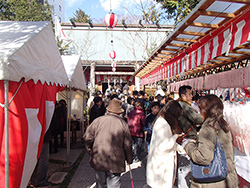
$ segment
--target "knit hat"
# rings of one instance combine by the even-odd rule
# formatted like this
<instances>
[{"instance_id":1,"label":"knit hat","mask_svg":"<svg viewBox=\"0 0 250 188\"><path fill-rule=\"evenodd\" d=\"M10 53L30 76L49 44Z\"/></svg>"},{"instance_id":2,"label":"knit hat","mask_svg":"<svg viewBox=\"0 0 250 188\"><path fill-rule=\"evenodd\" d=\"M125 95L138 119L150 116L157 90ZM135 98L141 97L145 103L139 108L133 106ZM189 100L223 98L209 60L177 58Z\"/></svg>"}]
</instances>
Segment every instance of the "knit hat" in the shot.
<instances>
[{"instance_id":1,"label":"knit hat","mask_svg":"<svg viewBox=\"0 0 250 188\"><path fill-rule=\"evenodd\" d=\"M123 112L124 112L124 110L121 105L122 101L121 101L116 98L112 99L109 103L108 107L106 109L111 112L119 114Z\"/></svg>"}]
</instances>

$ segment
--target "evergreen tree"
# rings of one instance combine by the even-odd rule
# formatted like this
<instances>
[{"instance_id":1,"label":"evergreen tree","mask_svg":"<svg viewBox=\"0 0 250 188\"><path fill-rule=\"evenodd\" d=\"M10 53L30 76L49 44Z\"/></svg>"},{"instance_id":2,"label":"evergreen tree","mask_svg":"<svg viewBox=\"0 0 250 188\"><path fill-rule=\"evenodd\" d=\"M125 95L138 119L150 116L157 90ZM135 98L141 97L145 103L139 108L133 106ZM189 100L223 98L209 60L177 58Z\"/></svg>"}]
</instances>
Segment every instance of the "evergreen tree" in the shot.
<instances>
[{"instance_id":1,"label":"evergreen tree","mask_svg":"<svg viewBox=\"0 0 250 188\"><path fill-rule=\"evenodd\" d=\"M72 18L74 22L83 23L88 23L89 19L90 19L88 15L82 10L79 8L80 9L76 10L75 14L74 12L74 17Z\"/></svg>"},{"instance_id":2,"label":"evergreen tree","mask_svg":"<svg viewBox=\"0 0 250 188\"><path fill-rule=\"evenodd\" d=\"M49 5L47 0L46 0L44 4L40 3L38 3L34 0L0 0L0 20L19 21L48 21L52 22L52 10L50 5Z\"/></svg>"},{"instance_id":3,"label":"evergreen tree","mask_svg":"<svg viewBox=\"0 0 250 188\"><path fill-rule=\"evenodd\" d=\"M176 25L184 19L192 10L199 2L201 0L156 0L156 2L160 3L162 6L163 10L165 10L166 15L166 19L172 19L174 20L174 24Z\"/></svg>"}]
</instances>

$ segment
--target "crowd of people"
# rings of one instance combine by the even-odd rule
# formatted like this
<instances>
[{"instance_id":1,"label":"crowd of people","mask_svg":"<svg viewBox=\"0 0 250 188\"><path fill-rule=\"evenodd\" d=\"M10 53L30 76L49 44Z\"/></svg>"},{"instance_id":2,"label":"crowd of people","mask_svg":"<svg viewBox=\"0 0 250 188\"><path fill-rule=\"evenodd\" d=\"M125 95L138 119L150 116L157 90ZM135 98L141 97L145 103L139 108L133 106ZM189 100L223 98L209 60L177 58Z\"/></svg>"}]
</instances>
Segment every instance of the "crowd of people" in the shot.
<instances>
[{"instance_id":1,"label":"crowd of people","mask_svg":"<svg viewBox=\"0 0 250 188\"><path fill-rule=\"evenodd\" d=\"M125 171L125 166L126 162L129 164L144 160L145 156L141 154L146 152L146 175L147 185L144 187L159 188L171 188L175 186L180 188L191 187L217 187L222 188L227 187L238 188L238 181L234 161L232 139L229 127L223 116L223 104L220 98L215 95L207 95L201 97L197 94L193 96L192 87L186 85L179 88L179 100L174 100L163 93L148 97L144 91L134 91L131 96L127 94L116 94L103 96L102 92L98 91L92 102L89 102L90 107L89 116L90 123L84 135L84 141L91 158L91 166L96 170L96 183L98 188L109 187L121 187L121 183L120 179L121 173ZM228 174L226 178L222 180L203 183L195 180L192 176L190 162L191 159L195 164L206 165L210 164L213 159L216 140L216 134L220 138L222 147L225 151L227 159L228 170Z\"/></svg>"}]
</instances>

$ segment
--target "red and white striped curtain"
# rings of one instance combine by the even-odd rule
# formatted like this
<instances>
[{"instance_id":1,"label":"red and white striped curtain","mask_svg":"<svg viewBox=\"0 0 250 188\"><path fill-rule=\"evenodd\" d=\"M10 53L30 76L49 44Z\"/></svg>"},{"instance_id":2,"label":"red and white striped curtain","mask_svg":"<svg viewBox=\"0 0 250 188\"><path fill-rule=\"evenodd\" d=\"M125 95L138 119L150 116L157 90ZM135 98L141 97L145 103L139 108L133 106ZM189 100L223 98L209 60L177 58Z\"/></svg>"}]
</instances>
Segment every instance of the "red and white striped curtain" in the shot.
<instances>
[{"instance_id":1,"label":"red and white striped curtain","mask_svg":"<svg viewBox=\"0 0 250 188\"><path fill-rule=\"evenodd\" d=\"M226 24L211 34L208 35L198 43L195 44L184 52L167 62L162 66L157 68L159 68L158 72L153 71L144 77L143 79L148 78L149 74L154 79L148 80L148 84L162 79L166 79L177 75L184 71L187 71L205 63L213 58L225 53L227 54L229 51L241 45L250 40L250 16L248 16L250 9L247 12L233 19L232 22ZM166 77L162 78L159 74L162 70L163 72L166 67Z\"/></svg>"}]
</instances>

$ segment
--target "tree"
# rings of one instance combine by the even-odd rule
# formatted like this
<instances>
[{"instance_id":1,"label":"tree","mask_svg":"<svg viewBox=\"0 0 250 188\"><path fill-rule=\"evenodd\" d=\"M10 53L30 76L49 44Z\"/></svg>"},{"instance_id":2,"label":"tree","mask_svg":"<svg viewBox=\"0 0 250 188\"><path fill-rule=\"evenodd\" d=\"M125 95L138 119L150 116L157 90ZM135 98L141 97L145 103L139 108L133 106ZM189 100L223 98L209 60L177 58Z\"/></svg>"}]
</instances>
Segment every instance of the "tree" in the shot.
<instances>
[{"instance_id":1,"label":"tree","mask_svg":"<svg viewBox=\"0 0 250 188\"><path fill-rule=\"evenodd\" d=\"M148 24L156 24L160 21L161 17L161 13L156 9L156 5L152 4L154 5L152 5L147 9L145 10L143 7L142 11L143 15L142 16L144 21Z\"/></svg>"},{"instance_id":2,"label":"tree","mask_svg":"<svg viewBox=\"0 0 250 188\"><path fill-rule=\"evenodd\" d=\"M46 0L44 4L40 3L38 3L34 0L1 0L0 3L0 20L22 21L50 21L52 24L52 9L47 0Z\"/></svg>"},{"instance_id":3,"label":"tree","mask_svg":"<svg viewBox=\"0 0 250 188\"><path fill-rule=\"evenodd\" d=\"M78 11L77 9L75 14L74 12L74 17L72 18L74 22L83 23L88 23L88 22L90 18L84 11L79 8Z\"/></svg>"},{"instance_id":4,"label":"tree","mask_svg":"<svg viewBox=\"0 0 250 188\"><path fill-rule=\"evenodd\" d=\"M144 49L145 53L144 59L147 59L155 49L159 43L159 37L155 38L150 35L149 33L149 29L150 25L158 25L161 21L162 23L162 15L161 10L157 7L156 3L153 2L149 0L134 0L134 6L133 10L124 2L121 6L123 9L127 11L129 16L126 17L126 23L127 21L134 24L138 24L138 20L141 25L143 25L143 30L145 31L143 34L139 31L135 36L134 34L129 31L126 31L130 33L131 33L131 44L127 44L129 46L134 46L135 42L140 43L142 48ZM136 50L133 48L129 48L132 52L132 54L134 54L136 60ZM128 40L127 43L129 43L130 40ZM135 11L135 13L133 12L131 11Z\"/></svg>"},{"instance_id":5,"label":"tree","mask_svg":"<svg viewBox=\"0 0 250 188\"><path fill-rule=\"evenodd\" d=\"M199 2L199 0L156 0L156 2L160 3L162 6L163 11L165 8L166 18L167 19L172 19L174 20L174 24L176 25L184 19L192 10Z\"/></svg>"},{"instance_id":6,"label":"tree","mask_svg":"<svg viewBox=\"0 0 250 188\"><path fill-rule=\"evenodd\" d=\"M61 40L57 37L57 44L61 55L65 55L67 50L69 49L69 45L73 42L69 42L65 44L63 44L64 42L65 41Z\"/></svg>"},{"instance_id":7,"label":"tree","mask_svg":"<svg viewBox=\"0 0 250 188\"><path fill-rule=\"evenodd\" d=\"M53 27L54 25L52 21L52 8L49 4L47 0L46 0L44 4L40 3L36 0L0 0L0 20L21 21L50 21ZM59 40L57 37L57 44L59 48L59 50L62 55L65 54L65 51L68 50L70 42L65 44L64 46L63 41L64 40Z\"/></svg>"}]
</instances>

